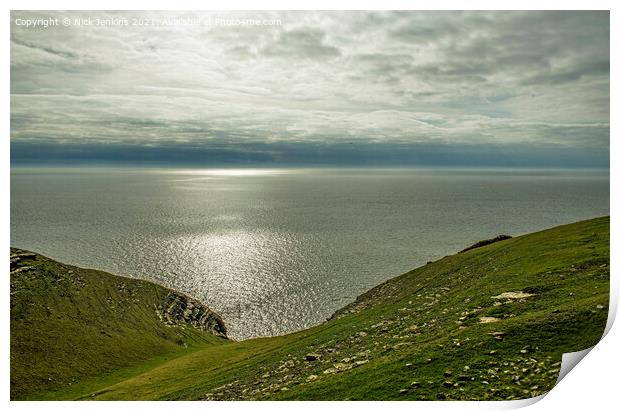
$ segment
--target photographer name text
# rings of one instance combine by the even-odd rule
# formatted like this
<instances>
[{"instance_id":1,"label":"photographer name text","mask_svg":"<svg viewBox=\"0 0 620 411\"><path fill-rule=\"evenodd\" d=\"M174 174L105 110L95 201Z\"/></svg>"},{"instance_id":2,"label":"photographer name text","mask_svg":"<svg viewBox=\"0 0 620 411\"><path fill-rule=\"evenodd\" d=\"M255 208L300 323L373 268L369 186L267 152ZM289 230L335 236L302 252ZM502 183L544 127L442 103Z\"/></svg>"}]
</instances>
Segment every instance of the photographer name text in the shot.
<instances>
[{"instance_id":1,"label":"photographer name text","mask_svg":"<svg viewBox=\"0 0 620 411\"><path fill-rule=\"evenodd\" d=\"M112 17L49 17L47 18L18 18L14 20L14 25L31 29L44 29L56 27L128 27L132 26L136 27L165 27L188 26L226 26L230 27L239 26L282 26L281 19L226 18L212 17Z\"/></svg>"}]
</instances>

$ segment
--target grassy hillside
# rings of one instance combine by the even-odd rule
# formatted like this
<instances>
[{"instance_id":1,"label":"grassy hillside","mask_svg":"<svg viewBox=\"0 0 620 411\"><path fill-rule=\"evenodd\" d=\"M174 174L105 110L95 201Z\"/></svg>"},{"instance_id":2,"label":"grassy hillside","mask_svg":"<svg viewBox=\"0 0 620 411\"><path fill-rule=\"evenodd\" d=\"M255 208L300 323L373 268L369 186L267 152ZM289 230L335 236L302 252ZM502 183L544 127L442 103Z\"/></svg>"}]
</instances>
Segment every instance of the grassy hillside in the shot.
<instances>
[{"instance_id":1,"label":"grassy hillside","mask_svg":"<svg viewBox=\"0 0 620 411\"><path fill-rule=\"evenodd\" d=\"M70 388L77 384L87 385L95 378L100 381L129 366L143 367L148 362L157 363L158 357L177 356L204 347L222 343L225 332L221 319L207 308L183 295L148 282L116 276L107 273L64 265L39 255L11 248L11 399L38 398L50 390Z\"/></svg>"},{"instance_id":2,"label":"grassy hillside","mask_svg":"<svg viewBox=\"0 0 620 411\"><path fill-rule=\"evenodd\" d=\"M431 263L395 278L369 291L321 325L289 335L206 346L184 355L126 370L124 374L87 384L78 382L70 389L47 392L47 398L72 399L360 399L374 400L395 399L410 400L459 399L516 399L539 395L551 389L557 380L562 353L584 349L596 343L601 337L607 317L609 290L609 220L607 216L481 246Z\"/></svg>"}]
</instances>

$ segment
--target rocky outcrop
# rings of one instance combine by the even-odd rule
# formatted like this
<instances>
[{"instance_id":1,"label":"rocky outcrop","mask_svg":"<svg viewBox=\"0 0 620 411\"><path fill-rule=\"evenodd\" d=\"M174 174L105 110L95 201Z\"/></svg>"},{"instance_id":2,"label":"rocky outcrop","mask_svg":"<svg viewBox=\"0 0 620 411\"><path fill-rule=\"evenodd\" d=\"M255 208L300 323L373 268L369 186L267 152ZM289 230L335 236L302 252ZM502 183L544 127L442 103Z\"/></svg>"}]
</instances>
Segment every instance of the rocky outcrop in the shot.
<instances>
[{"instance_id":1,"label":"rocky outcrop","mask_svg":"<svg viewBox=\"0 0 620 411\"><path fill-rule=\"evenodd\" d=\"M158 317L166 325L189 326L226 338L226 328L221 317L202 303L176 290L168 289L160 304L155 304L155 310ZM54 291L63 296L68 296L72 292L62 287L69 284L75 287L78 291L83 289L86 284L84 278L73 271L83 270L75 267L65 266L32 252L12 247L10 251L10 268L12 276L22 276L26 274L39 272L41 278L53 278ZM115 290L121 298L121 305L137 303L139 298L136 294L141 282L123 277L111 277L116 279ZM25 282L16 280L11 282L11 296L21 291L18 286ZM113 299L107 293L105 299L109 307L113 307ZM111 274L98 272L98 276Z\"/></svg>"},{"instance_id":2,"label":"rocky outcrop","mask_svg":"<svg viewBox=\"0 0 620 411\"><path fill-rule=\"evenodd\" d=\"M222 337L226 337L226 328L222 319L219 315L200 302L176 291L170 291L167 295L164 302L158 306L156 312L161 321L169 325L186 325L207 331Z\"/></svg>"},{"instance_id":3,"label":"rocky outcrop","mask_svg":"<svg viewBox=\"0 0 620 411\"><path fill-rule=\"evenodd\" d=\"M14 274L24 271L32 270L32 267L27 266L23 266L25 260L31 260L36 258L36 254L16 249L11 248L10 261L10 265L11 273Z\"/></svg>"}]
</instances>

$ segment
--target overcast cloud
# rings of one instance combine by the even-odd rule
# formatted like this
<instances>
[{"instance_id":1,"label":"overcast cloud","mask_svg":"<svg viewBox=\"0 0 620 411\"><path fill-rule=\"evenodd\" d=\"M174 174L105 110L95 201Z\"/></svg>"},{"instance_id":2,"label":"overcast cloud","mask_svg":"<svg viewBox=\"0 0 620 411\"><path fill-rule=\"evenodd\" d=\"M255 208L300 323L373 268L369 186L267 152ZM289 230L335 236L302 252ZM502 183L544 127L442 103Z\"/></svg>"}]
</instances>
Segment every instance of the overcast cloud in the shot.
<instances>
[{"instance_id":1,"label":"overcast cloud","mask_svg":"<svg viewBox=\"0 0 620 411\"><path fill-rule=\"evenodd\" d=\"M483 165L501 163L517 165L608 166L609 156L609 12L253 12L217 13L125 12L103 13L93 12L13 12L11 39L11 137L13 162L118 160L212 164L402 164ZM199 18L212 24L141 27L51 26L47 28L28 28L16 24L18 19L67 18L142 18ZM281 20L281 26L227 26L214 24L216 18Z\"/></svg>"}]
</instances>

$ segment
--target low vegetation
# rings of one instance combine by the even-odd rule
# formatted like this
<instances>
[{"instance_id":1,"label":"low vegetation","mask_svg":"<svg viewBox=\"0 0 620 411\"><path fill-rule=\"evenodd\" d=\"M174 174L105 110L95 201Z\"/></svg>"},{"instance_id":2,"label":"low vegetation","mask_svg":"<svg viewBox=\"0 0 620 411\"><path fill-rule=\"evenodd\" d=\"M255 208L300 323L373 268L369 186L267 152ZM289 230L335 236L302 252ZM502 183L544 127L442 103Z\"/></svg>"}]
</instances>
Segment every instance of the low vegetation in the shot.
<instances>
[{"instance_id":1,"label":"low vegetation","mask_svg":"<svg viewBox=\"0 0 620 411\"><path fill-rule=\"evenodd\" d=\"M11 342L11 397L15 399L36 399L55 389L69 390L93 378L106 380L110 373L136 365L138 371L148 364L158 363L158 356L163 361L199 348L227 343L224 337L225 329L219 316L201 304L182 294L145 281L115 276L104 272L68 266L36 254L11 248L11 318L10 322Z\"/></svg>"},{"instance_id":2,"label":"low vegetation","mask_svg":"<svg viewBox=\"0 0 620 411\"><path fill-rule=\"evenodd\" d=\"M302 331L281 336L233 342L191 325L174 322L162 325L156 305L165 297L161 287L135 280L135 297L119 289L114 281L126 281L100 272L80 269L82 283L57 286L56 274L76 269L36 255L30 271L11 274L12 292L11 300L11 392L13 398L78 399L291 400L484 400L520 399L540 395L551 389L557 380L562 353L581 350L594 345L602 335L607 317L609 293L609 220L607 216L484 245L438 260L388 281L369 291L324 323Z\"/></svg>"}]
</instances>

